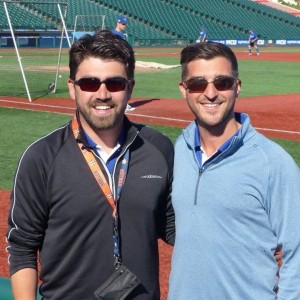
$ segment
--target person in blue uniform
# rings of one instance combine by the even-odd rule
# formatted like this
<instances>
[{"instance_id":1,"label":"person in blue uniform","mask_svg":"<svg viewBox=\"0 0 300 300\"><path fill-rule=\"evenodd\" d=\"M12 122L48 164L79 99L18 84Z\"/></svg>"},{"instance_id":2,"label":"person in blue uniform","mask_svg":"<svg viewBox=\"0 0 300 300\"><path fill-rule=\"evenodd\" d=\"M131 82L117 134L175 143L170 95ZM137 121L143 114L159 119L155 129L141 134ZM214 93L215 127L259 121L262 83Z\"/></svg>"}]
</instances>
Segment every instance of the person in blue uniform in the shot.
<instances>
[{"instance_id":1,"label":"person in blue uniform","mask_svg":"<svg viewBox=\"0 0 300 300\"><path fill-rule=\"evenodd\" d=\"M207 38L207 31L205 27L203 26L201 26L199 34L199 38L197 39L197 43L202 42L206 42Z\"/></svg>"},{"instance_id":2,"label":"person in blue uniform","mask_svg":"<svg viewBox=\"0 0 300 300\"><path fill-rule=\"evenodd\" d=\"M111 31L115 34L126 40L126 36L123 32L126 28L128 22L126 17L124 16L119 16L116 20L116 24L114 29Z\"/></svg>"},{"instance_id":3,"label":"person in blue uniform","mask_svg":"<svg viewBox=\"0 0 300 300\"><path fill-rule=\"evenodd\" d=\"M126 28L128 21L126 17L122 15L118 17L117 16L115 28L111 31L115 34L119 36L125 40L127 40L127 38L125 34L123 32ZM126 112L135 110L135 108L128 104L127 103Z\"/></svg>"},{"instance_id":4,"label":"person in blue uniform","mask_svg":"<svg viewBox=\"0 0 300 300\"><path fill-rule=\"evenodd\" d=\"M258 46L257 45L258 37L257 32L256 34L253 30L249 30L249 34L248 41L249 41L248 48L248 53L251 57L252 53L252 49L254 46L256 53L256 55L260 55Z\"/></svg>"}]
</instances>

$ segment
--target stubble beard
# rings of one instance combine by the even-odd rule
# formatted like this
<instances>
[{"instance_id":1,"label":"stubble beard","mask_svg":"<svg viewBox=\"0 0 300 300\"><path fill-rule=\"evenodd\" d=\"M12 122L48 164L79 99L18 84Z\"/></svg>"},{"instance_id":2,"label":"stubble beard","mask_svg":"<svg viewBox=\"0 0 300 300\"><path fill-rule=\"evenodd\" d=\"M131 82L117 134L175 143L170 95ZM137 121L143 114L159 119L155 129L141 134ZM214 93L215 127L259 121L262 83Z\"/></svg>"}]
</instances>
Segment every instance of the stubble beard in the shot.
<instances>
[{"instance_id":1,"label":"stubble beard","mask_svg":"<svg viewBox=\"0 0 300 300\"><path fill-rule=\"evenodd\" d=\"M91 111L93 108L89 106L87 109L85 109L79 108L80 113L84 119L85 121L94 131L105 130L111 129L117 127L122 121L123 123L124 114L126 107L126 106L122 107L118 112L117 107L113 107L114 112L107 116L95 116Z\"/></svg>"},{"instance_id":2,"label":"stubble beard","mask_svg":"<svg viewBox=\"0 0 300 300\"><path fill-rule=\"evenodd\" d=\"M209 116L203 114L198 111L194 112L196 116L197 122L199 126L204 128L209 131L213 131L217 133L217 134L221 134L226 127L226 126L234 116L234 102L233 104L220 114L219 112L213 112L209 113L208 112Z\"/></svg>"}]
</instances>

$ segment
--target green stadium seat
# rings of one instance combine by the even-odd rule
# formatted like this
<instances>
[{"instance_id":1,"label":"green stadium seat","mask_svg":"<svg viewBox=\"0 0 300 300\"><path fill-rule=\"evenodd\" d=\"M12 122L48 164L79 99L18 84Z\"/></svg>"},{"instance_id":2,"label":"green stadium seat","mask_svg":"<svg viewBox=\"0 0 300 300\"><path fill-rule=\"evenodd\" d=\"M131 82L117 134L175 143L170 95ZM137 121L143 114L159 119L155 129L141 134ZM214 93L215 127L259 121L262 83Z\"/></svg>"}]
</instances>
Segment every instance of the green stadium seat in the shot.
<instances>
[{"instance_id":1,"label":"green stadium seat","mask_svg":"<svg viewBox=\"0 0 300 300\"><path fill-rule=\"evenodd\" d=\"M9 278L1 277L0 278L0 299L3 300L14 300L12 292L11 282ZM37 293L37 300L41 300L42 298L38 292Z\"/></svg>"},{"instance_id":2,"label":"green stadium seat","mask_svg":"<svg viewBox=\"0 0 300 300\"><path fill-rule=\"evenodd\" d=\"M141 0L137 1L127 0L74 0L68 7L68 13L66 19L66 25L69 30L74 28L76 15L105 15L105 25L108 30L115 27L115 20L118 15L123 14L129 18L127 33L133 39L171 39L176 38L193 40L197 38L200 26L203 25L208 29L208 39L246 39L250 28L254 29L263 39L300 39L300 18L288 14L256 2L247 0L221 0L217 1L205 0L192 1L180 0ZM57 28L61 22L56 5L46 4L49 0L41 0L35 3L10 3L11 15L14 27L20 29L38 29L45 30ZM5 17L0 19L0 29L8 29L8 23ZM90 19L89 27L99 28L99 21ZM1 4L0 11L1 15L6 15ZM79 26L78 30L85 30Z\"/></svg>"}]
</instances>

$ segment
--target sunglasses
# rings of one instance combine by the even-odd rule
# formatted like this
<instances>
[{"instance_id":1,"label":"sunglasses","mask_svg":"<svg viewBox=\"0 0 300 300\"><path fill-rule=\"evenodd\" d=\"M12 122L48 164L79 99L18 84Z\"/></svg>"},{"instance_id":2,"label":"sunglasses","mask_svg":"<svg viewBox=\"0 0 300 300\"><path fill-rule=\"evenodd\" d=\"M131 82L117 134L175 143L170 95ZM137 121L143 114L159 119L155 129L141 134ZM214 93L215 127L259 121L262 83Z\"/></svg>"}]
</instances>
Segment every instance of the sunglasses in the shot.
<instances>
[{"instance_id":1,"label":"sunglasses","mask_svg":"<svg viewBox=\"0 0 300 300\"><path fill-rule=\"evenodd\" d=\"M234 77L228 76L219 76L212 81L208 81L205 79L201 77L195 77L183 82L184 87L191 93L203 93L206 89L209 83L213 83L215 87L218 91L225 91L231 89L234 84L236 80Z\"/></svg>"},{"instance_id":2,"label":"sunglasses","mask_svg":"<svg viewBox=\"0 0 300 300\"><path fill-rule=\"evenodd\" d=\"M94 92L98 91L102 83L103 83L107 86L106 87L109 92L115 92L124 91L126 87L127 81L131 81L121 77L111 78L109 78L103 81L95 77L85 77L74 81L74 84L79 86L82 91L89 92Z\"/></svg>"}]
</instances>

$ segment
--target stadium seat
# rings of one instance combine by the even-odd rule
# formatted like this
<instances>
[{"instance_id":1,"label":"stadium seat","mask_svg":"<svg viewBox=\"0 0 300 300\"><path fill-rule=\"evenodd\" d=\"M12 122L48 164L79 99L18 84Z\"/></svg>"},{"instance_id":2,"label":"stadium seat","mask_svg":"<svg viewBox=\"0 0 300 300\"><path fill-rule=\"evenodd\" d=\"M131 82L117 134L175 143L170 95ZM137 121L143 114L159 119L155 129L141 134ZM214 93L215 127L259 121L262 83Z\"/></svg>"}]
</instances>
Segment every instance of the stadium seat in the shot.
<instances>
[{"instance_id":1,"label":"stadium seat","mask_svg":"<svg viewBox=\"0 0 300 300\"><path fill-rule=\"evenodd\" d=\"M0 299L3 300L14 300L12 292L11 283L10 278L0 277ZM38 292L37 293L37 300L41 300L42 298Z\"/></svg>"},{"instance_id":2,"label":"stadium seat","mask_svg":"<svg viewBox=\"0 0 300 300\"><path fill-rule=\"evenodd\" d=\"M200 26L204 25L207 29L209 39L247 39L248 31L252 27L263 39L300 39L300 18L253 1L245 0L222 0L218 1L204 0L195 1L177 0L141 0L137 1L127 0L114 0L112 5L112 0L74 0L67 10L66 26L69 30L74 28L76 16L81 15L105 15L105 28L110 29L114 28L116 17L121 14L126 15L129 20L127 34L134 39L181 39L194 40L198 35ZM47 30L57 28L61 21L56 7L47 3L47 0L41 0L38 2L10 4L14 28L24 30L28 29L33 30L42 29ZM99 28L99 20L93 18L85 20L89 27L88 32L93 28ZM0 30L9 27L6 18L0 18ZM86 31L83 25L77 24L79 31ZM5 13L2 5L0 10L1 16Z\"/></svg>"}]
</instances>

